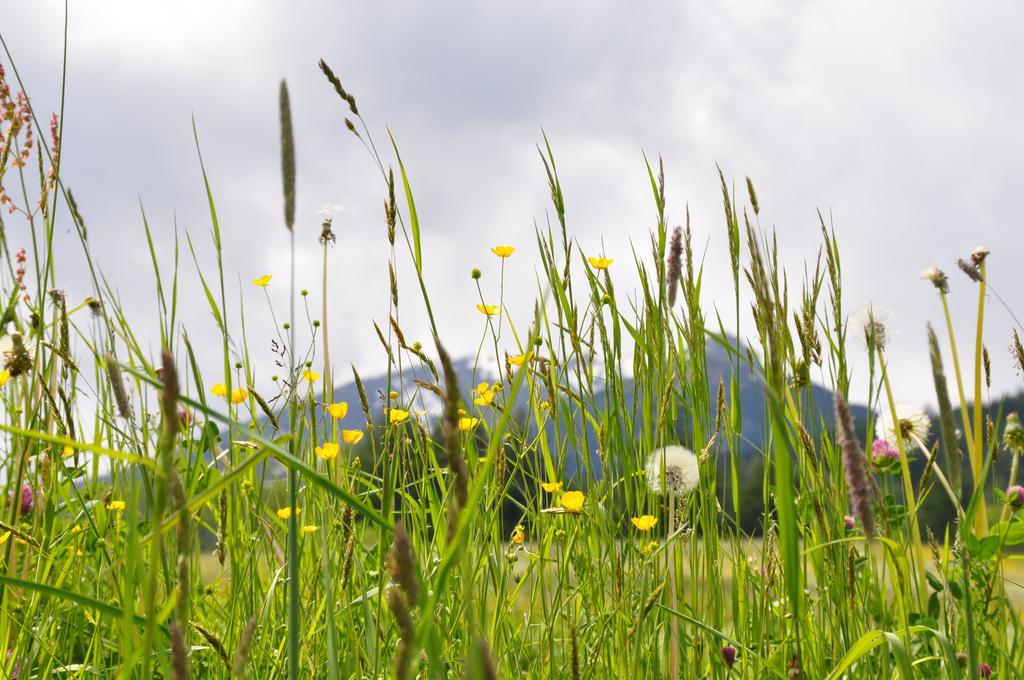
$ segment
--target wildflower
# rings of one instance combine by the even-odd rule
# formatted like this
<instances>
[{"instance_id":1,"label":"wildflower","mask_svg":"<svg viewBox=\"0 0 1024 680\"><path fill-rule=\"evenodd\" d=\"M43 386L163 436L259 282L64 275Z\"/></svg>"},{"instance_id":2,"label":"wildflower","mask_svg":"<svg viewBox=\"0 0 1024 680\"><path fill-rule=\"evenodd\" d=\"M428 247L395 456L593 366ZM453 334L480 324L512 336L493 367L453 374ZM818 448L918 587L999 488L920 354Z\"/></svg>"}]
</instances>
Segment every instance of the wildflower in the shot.
<instances>
[{"instance_id":1,"label":"wildflower","mask_svg":"<svg viewBox=\"0 0 1024 680\"><path fill-rule=\"evenodd\" d=\"M510 245L498 245L491 248L491 251L496 255L502 258L507 258L513 254L515 250L515 247Z\"/></svg>"},{"instance_id":2,"label":"wildflower","mask_svg":"<svg viewBox=\"0 0 1024 680\"><path fill-rule=\"evenodd\" d=\"M404 421L409 417L409 413L407 411L400 409L388 409L389 422L392 424L396 424L400 423Z\"/></svg>"},{"instance_id":3,"label":"wildflower","mask_svg":"<svg viewBox=\"0 0 1024 680\"><path fill-rule=\"evenodd\" d=\"M342 430L342 438L345 443L351 445L357 444L364 436L362 431L358 430Z\"/></svg>"},{"instance_id":4,"label":"wildflower","mask_svg":"<svg viewBox=\"0 0 1024 680\"><path fill-rule=\"evenodd\" d=\"M282 507L277 510L276 514L280 519L284 520L288 520L292 515L292 507ZM300 515L302 510L301 508L296 508L295 511L296 516Z\"/></svg>"},{"instance_id":5,"label":"wildflower","mask_svg":"<svg viewBox=\"0 0 1024 680\"><path fill-rule=\"evenodd\" d=\"M11 376L10 371L5 369L0 371L0 387L3 387L7 383Z\"/></svg>"},{"instance_id":6,"label":"wildflower","mask_svg":"<svg viewBox=\"0 0 1024 680\"><path fill-rule=\"evenodd\" d=\"M70 446L64 446L62 449L62 457L67 458L71 456L75 453L75 449Z\"/></svg>"},{"instance_id":7,"label":"wildflower","mask_svg":"<svg viewBox=\"0 0 1024 680\"><path fill-rule=\"evenodd\" d=\"M496 395L495 390L495 386L490 386L485 382L481 382L477 387L475 392L478 396L474 399L474 403L479 406L486 406L488 407L492 405Z\"/></svg>"},{"instance_id":8,"label":"wildflower","mask_svg":"<svg viewBox=\"0 0 1024 680\"><path fill-rule=\"evenodd\" d=\"M547 401L543 401L539 404L539 408L541 411L545 411L550 409L550 403Z\"/></svg>"},{"instance_id":9,"label":"wildflower","mask_svg":"<svg viewBox=\"0 0 1024 680\"><path fill-rule=\"evenodd\" d=\"M497 305L489 305L478 303L476 305L476 309L487 316L495 316L500 314L500 307Z\"/></svg>"},{"instance_id":10,"label":"wildflower","mask_svg":"<svg viewBox=\"0 0 1024 680\"><path fill-rule=\"evenodd\" d=\"M930 281L936 289L943 293L949 293L948 279L947 275L941 270L935 267L931 267L922 272L921 278Z\"/></svg>"},{"instance_id":11,"label":"wildflower","mask_svg":"<svg viewBox=\"0 0 1024 680\"><path fill-rule=\"evenodd\" d=\"M575 514L580 512L585 501L585 497L583 493L579 491L569 491L562 495L559 501L560 506L567 512Z\"/></svg>"},{"instance_id":12,"label":"wildflower","mask_svg":"<svg viewBox=\"0 0 1024 680\"><path fill-rule=\"evenodd\" d=\"M106 505L106 509L116 512L121 512L125 511L126 507L126 502L122 500L110 500Z\"/></svg>"},{"instance_id":13,"label":"wildflower","mask_svg":"<svg viewBox=\"0 0 1024 680\"><path fill-rule=\"evenodd\" d=\"M508 361L511 365L519 367L530 361L532 358L534 353L531 351L524 354L508 358Z\"/></svg>"},{"instance_id":14,"label":"wildflower","mask_svg":"<svg viewBox=\"0 0 1024 680\"><path fill-rule=\"evenodd\" d=\"M893 445L897 445L897 428L902 439L914 438L923 442L927 440L930 432L931 424L931 418L921 410L913 406L898 403L895 408L896 414L896 426L893 425L891 409L881 409L876 422L876 435L879 439L883 439Z\"/></svg>"},{"instance_id":15,"label":"wildflower","mask_svg":"<svg viewBox=\"0 0 1024 680\"><path fill-rule=\"evenodd\" d=\"M631 522L639 531L646 532L653 528L657 522L657 518L650 515L643 515L639 517L632 517Z\"/></svg>"},{"instance_id":16,"label":"wildflower","mask_svg":"<svg viewBox=\"0 0 1024 680\"><path fill-rule=\"evenodd\" d=\"M344 419L348 411L348 406L347 402L337 402L331 404L327 407L329 415L334 419L339 420Z\"/></svg>"},{"instance_id":17,"label":"wildflower","mask_svg":"<svg viewBox=\"0 0 1024 680\"><path fill-rule=\"evenodd\" d=\"M392 390L388 392L389 399L393 400L397 400L399 396L397 391Z\"/></svg>"},{"instance_id":18,"label":"wildflower","mask_svg":"<svg viewBox=\"0 0 1024 680\"><path fill-rule=\"evenodd\" d=\"M990 665L984 662L978 665L977 672L978 677L985 678L991 677L993 671Z\"/></svg>"},{"instance_id":19,"label":"wildflower","mask_svg":"<svg viewBox=\"0 0 1024 680\"><path fill-rule=\"evenodd\" d=\"M1024 453L1024 428L1017 413L1013 412L1007 416L1004 428L1004 443L1007 449L1018 455Z\"/></svg>"},{"instance_id":20,"label":"wildflower","mask_svg":"<svg viewBox=\"0 0 1024 680\"><path fill-rule=\"evenodd\" d=\"M302 530L303 534L309 534L317 531L319 527L316 525L303 525Z\"/></svg>"},{"instance_id":21,"label":"wildflower","mask_svg":"<svg viewBox=\"0 0 1024 680\"><path fill-rule=\"evenodd\" d=\"M854 529L855 524L855 518L847 514L844 518L844 525L847 531Z\"/></svg>"},{"instance_id":22,"label":"wildflower","mask_svg":"<svg viewBox=\"0 0 1024 680\"><path fill-rule=\"evenodd\" d=\"M238 387L232 390L230 402L236 405L245 401L248 396L248 392L244 388ZM227 392L226 386L222 383L217 383L211 387L211 393L216 396L226 398Z\"/></svg>"},{"instance_id":23,"label":"wildflower","mask_svg":"<svg viewBox=\"0 0 1024 680\"><path fill-rule=\"evenodd\" d=\"M1012 508L1017 509L1024 507L1024 486L1018 485L1013 485L1007 489L1006 496L1007 501Z\"/></svg>"},{"instance_id":24,"label":"wildflower","mask_svg":"<svg viewBox=\"0 0 1024 680\"><path fill-rule=\"evenodd\" d=\"M71 528L70 532L71 534L75 534L79 533L83 530L80 524L76 524Z\"/></svg>"},{"instance_id":25,"label":"wildflower","mask_svg":"<svg viewBox=\"0 0 1024 680\"><path fill-rule=\"evenodd\" d=\"M267 287L270 282L272 278L272 274L265 274L252 281L252 284L262 287Z\"/></svg>"},{"instance_id":26,"label":"wildflower","mask_svg":"<svg viewBox=\"0 0 1024 680\"><path fill-rule=\"evenodd\" d=\"M871 305L852 315L849 320L850 330L857 339L869 347L874 346L882 350L886 348L888 342L898 330L895 322L895 318L891 311L886 308L875 305Z\"/></svg>"},{"instance_id":27,"label":"wildflower","mask_svg":"<svg viewBox=\"0 0 1024 680\"><path fill-rule=\"evenodd\" d=\"M35 343L26 344L20 332L0 337L0 367L9 372L9 377L14 377L26 372L31 368L35 358Z\"/></svg>"},{"instance_id":28,"label":"wildflower","mask_svg":"<svg viewBox=\"0 0 1024 680\"><path fill-rule=\"evenodd\" d=\"M339 446L337 443L329 442L325 442L324 444L314 449L316 456L325 461L330 461L337 457L339 450Z\"/></svg>"},{"instance_id":29,"label":"wildflower","mask_svg":"<svg viewBox=\"0 0 1024 680\"><path fill-rule=\"evenodd\" d=\"M722 646L721 652L724 662L728 668L732 668L735 662L737 652L736 648L730 645Z\"/></svg>"},{"instance_id":30,"label":"wildflower","mask_svg":"<svg viewBox=\"0 0 1024 680\"><path fill-rule=\"evenodd\" d=\"M563 484L562 482L550 482L548 483L542 483L541 485L544 491L548 493L556 493L562 490Z\"/></svg>"},{"instance_id":31,"label":"wildflower","mask_svg":"<svg viewBox=\"0 0 1024 680\"><path fill-rule=\"evenodd\" d=\"M599 270L605 270L613 263L614 259L603 257L588 257L587 260L592 267Z\"/></svg>"},{"instance_id":32,"label":"wildflower","mask_svg":"<svg viewBox=\"0 0 1024 680\"><path fill-rule=\"evenodd\" d=\"M523 544L525 540L525 533L523 525L517 525L514 529L511 535L510 539L512 543L519 545Z\"/></svg>"},{"instance_id":33,"label":"wildflower","mask_svg":"<svg viewBox=\"0 0 1024 680\"><path fill-rule=\"evenodd\" d=\"M464 432L473 429L478 423L480 419L473 417L463 417L458 419L458 426L459 430Z\"/></svg>"},{"instance_id":34,"label":"wildflower","mask_svg":"<svg viewBox=\"0 0 1024 680\"><path fill-rule=\"evenodd\" d=\"M693 452L683 446L667 446L654 451L649 458L646 465L647 482L653 493L674 496L684 496L690 493L699 485L700 477L698 460Z\"/></svg>"},{"instance_id":35,"label":"wildflower","mask_svg":"<svg viewBox=\"0 0 1024 680\"><path fill-rule=\"evenodd\" d=\"M654 551L659 547L659 543L656 541L651 541L639 547L643 555L648 555Z\"/></svg>"},{"instance_id":36,"label":"wildflower","mask_svg":"<svg viewBox=\"0 0 1024 680\"><path fill-rule=\"evenodd\" d=\"M884 439L876 439L873 443L871 449L873 462L877 465L883 465L898 460L900 455L898 449L891 443Z\"/></svg>"},{"instance_id":37,"label":"wildflower","mask_svg":"<svg viewBox=\"0 0 1024 680\"><path fill-rule=\"evenodd\" d=\"M319 378L320 374L307 369L304 371L303 376L304 379L311 384L316 382Z\"/></svg>"}]
</instances>

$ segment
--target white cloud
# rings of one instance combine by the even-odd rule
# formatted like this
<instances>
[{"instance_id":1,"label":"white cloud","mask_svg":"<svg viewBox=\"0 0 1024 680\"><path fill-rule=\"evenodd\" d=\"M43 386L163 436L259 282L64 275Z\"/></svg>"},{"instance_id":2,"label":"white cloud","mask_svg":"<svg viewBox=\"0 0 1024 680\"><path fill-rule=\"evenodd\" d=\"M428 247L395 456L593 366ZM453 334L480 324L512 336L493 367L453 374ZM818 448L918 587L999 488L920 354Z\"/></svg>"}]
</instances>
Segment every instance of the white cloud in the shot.
<instances>
[{"instance_id":1,"label":"white cloud","mask_svg":"<svg viewBox=\"0 0 1024 680\"><path fill-rule=\"evenodd\" d=\"M654 211L641 153L665 155L671 220L678 224L689 201L696 244L707 245L706 300L726 305L731 291L715 162L741 187L744 174L754 178L762 205L761 225L778 230L783 260L795 284L820 247L816 208L832 213L843 251L848 309L881 302L894 310L905 330L891 350L892 369L899 400L932 400L923 324L941 322L941 309L919 271L936 263L951 273L955 321L972 329L975 286L954 271L953 261L982 242L992 249L990 279L1008 300L1024 281L1013 261L1020 255L1013 181L1024 171L1024 135L1019 126L1024 96L1016 71L1024 50L1015 33L1024 12L1011 2L959 7L922 2L782 5L649 3L640 8L579 2L506 6L466 2L345 5L322 2L259 5L240 1L229 3L107 3L87 10L71 5L65 175L84 211L100 261L135 313L152 317L151 280L136 200L140 195L166 254L174 220L193 235L203 266L210 266L209 225L190 128L193 111L225 234L227 280L245 282L267 271L286 281L277 150L276 83L288 76L295 113L299 163L300 285L318 291L320 209L326 204L345 205L334 217L338 243L330 252L332 306L346 321L332 326L338 364L383 365L369 320L386 321L387 282L381 184L363 147L343 128L344 109L315 67L325 57L357 97L380 145L386 122L395 133L412 179L424 228L426 269L439 323L462 353L474 351L479 331L470 267L486 267L484 284L493 296L497 269L487 248L500 240L520 246L505 275L514 318L526 319L535 297L533 220L544 225L549 204L536 148L542 125L552 141L567 197L569 227L585 249L614 253L617 290L632 290L630 243L644 256ZM56 109L61 47L59 3L25 3L9 8L4 34L39 106ZM993 304L987 319L996 390L1017 389L1007 353L1010 316ZM183 261L185 320L194 336L212 330L186 250ZM413 338L428 335L408 264L400 261L403 325ZM250 341L272 333L260 302L245 285Z\"/></svg>"}]
</instances>

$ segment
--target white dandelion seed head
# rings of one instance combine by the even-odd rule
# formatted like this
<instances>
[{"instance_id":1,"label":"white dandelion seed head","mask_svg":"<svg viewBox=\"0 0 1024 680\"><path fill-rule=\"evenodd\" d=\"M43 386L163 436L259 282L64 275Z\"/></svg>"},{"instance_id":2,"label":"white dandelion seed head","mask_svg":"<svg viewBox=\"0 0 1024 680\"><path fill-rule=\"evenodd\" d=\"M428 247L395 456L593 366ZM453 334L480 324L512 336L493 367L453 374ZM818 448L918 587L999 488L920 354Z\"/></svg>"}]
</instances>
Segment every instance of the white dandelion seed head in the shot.
<instances>
[{"instance_id":1,"label":"white dandelion seed head","mask_svg":"<svg viewBox=\"0 0 1024 680\"><path fill-rule=\"evenodd\" d=\"M696 455L688 449L682 446L675 445L661 448L651 453L646 465L646 474L647 482L652 492L659 495L678 496L684 496L696 489L700 482L699 463Z\"/></svg>"},{"instance_id":2,"label":"white dandelion seed head","mask_svg":"<svg viewBox=\"0 0 1024 680\"><path fill-rule=\"evenodd\" d=\"M931 425L931 419L929 415L916 406L904 404L897 404L895 408L896 412L896 425L894 425L890 409L882 407L876 418L876 435L878 439L882 439L895 446L897 445L897 427L902 438L906 441L912 437L918 439L923 443L928 441Z\"/></svg>"},{"instance_id":3,"label":"white dandelion seed head","mask_svg":"<svg viewBox=\"0 0 1024 680\"><path fill-rule=\"evenodd\" d=\"M943 271L936 267L930 267L922 272L921 278L927 280L932 283L935 288L943 292L948 292L948 277Z\"/></svg>"},{"instance_id":4,"label":"white dandelion seed head","mask_svg":"<svg viewBox=\"0 0 1024 680\"><path fill-rule=\"evenodd\" d=\"M5 369L10 369L15 360L13 336L9 335L0 336L0 364L0 368ZM22 344L30 361L34 361L35 357L35 343L31 343L22 335Z\"/></svg>"},{"instance_id":5,"label":"white dandelion seed head","mask_svg":"<svg viewBox=\"0 0 1024 680\"><path fill-rule=\"evenodd\" d=\"M876 305L870 305L850 316L848 323L848 333L865 346L869 346L869 338L873 338L874 345L883 350L899 329L892 311L887 308Z\"/></svg>"}]
</instances>

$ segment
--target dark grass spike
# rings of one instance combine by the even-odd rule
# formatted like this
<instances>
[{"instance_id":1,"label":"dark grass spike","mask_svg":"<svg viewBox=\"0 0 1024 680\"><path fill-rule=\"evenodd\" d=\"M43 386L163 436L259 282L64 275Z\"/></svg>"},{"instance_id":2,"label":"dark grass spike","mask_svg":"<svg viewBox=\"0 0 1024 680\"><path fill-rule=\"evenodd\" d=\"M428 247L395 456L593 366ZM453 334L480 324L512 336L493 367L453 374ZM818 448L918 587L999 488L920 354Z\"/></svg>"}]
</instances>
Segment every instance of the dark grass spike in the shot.
<instances>
[{"instance_id":1,"label":"dark grass spike","mask_svg":"<svg viewBox=\"0 0 1024 680\"><path fill-rule=\"evenodd\" d=\"M286 81L282 80L280 86L279 97L280 119L280 139L281 149L285 223L289 230L293 230L295 218L295 188L296 174L294 141L288 89Z\"/></svg>"}]
</instances>

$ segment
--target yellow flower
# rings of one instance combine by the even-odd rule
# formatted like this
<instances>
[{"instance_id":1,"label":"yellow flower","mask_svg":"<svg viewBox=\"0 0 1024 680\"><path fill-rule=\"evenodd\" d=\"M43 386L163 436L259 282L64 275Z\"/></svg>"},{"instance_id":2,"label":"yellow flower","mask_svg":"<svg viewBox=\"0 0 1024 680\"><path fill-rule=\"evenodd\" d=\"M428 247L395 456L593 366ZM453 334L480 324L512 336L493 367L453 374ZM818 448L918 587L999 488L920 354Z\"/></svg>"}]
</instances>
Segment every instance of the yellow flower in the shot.
<instances>
[{"instance_id":1,"label":"yellow flower","mask_svg":"<svg viewBox=\"0 0 1024 680\"><path fill-rule=\"evenodd\" d=\"M510 256L514 253L516 247L509 245L498 245L491 248L491 251L496 255L502 258L506 258Z\"/></svg>"},{"instance_id":2,"label":"yellow flower","mask_svg":"<svg viewBox=\"0 0 1024 680\"><path fill-rule=\"evenodd\" d=\"M511 535L511 542L515 544L520 545L524 543L525 537L524 527L521 525L517 525Z\"/></svg>"},{"instance_id":3,"label":"yellow flower","mask_svg":"<svg viewBox=\"0 0 1024 680\"><path fill-rule=\"evenodd\" d=\"M66 458L74 454L75 452L74 448L70 446L64 446L62 449L62 457Z\"/></svg>"},{"instance_id":4,"label":"yellow flower","mask_svg":"<svg viewBox=\"0 0 1024 680\"><path fill-rule=\"evenodd\" d=\"M488 305L477 303L476 307L479 311L487 316L495 316L500 314L500 307L497 305Z\"/></svg>"},{"instance_id":5,"label":"yellow flower","mask_svg":"<svg viewBox=\"0 0 1024 680\"><path fill-rule=\"evenodd\" d=\"M106 506L107 509L117 512L123 512L126 508L126 502L122 500L111 500Z\"/></svg>"},{"instance_id":6,"label":"yellow flower","mask_svg":"<svg viewBox=\"0 0 1024 680\"><path fill-rule=\"evenodd\" d=\"M319 378L320 374L307 369L303 372L303 377L307 382L311 383L315 383Z\"/></svg>"},{"instance_id":7,"label":"yellow flower","mask_svg":"<svg viewBox=\"0 0 1024 680\"><path fill-rule=\"evenodd\" d=\"M641 546L640 549L643 554L648 555L659 547L658 542L652 541L648 543Z\"/></svg>"},{"instance_id":8,"label":"yellow flower","mask_svg":"<svg viewBox=\"0 0 1024 680\"><path fill-rule=\"evenodd\" d=\"M3 533L0 537L0 545L3 545L10 537L12 532L9 530Z\"/></svg>"},{"instance_id":9,"label":"yellow flower","mask_svg":"<svg viewBox=\"0 0 1024 680\"><path fill-rule=\"evenodd\" d=\"M70 533L72 534L76 534L82 531L82 528L80 524L76 524L71 528Z\"/></svg>"},{"instance_id":10,"label":"yellow flower","mask_svg":"<svg viewBox=\"0 0 1024 680\"><path fill-rule=\"evenodd\" d=\"M0 388L7 383L11 375L9 370L2 370L0 373Z\"/></svg>"},{"instance_id":11,"label":"yellow flower","mask_svg":"<svg viewBox=\"0 0 1024 680\"><path fill-rule=\"evenodd\" d=\"M548 493L556 493L562 490L563 484L562 482L551 482L549 483L542 483L541 485L544 491Z\"/></svg>"},{"instance_id":12,"label":"yellow flower","mask_svg":"<svg viewBox=\"0 0 1024 680\"><path fill-rule=\"evenodd\" d=\"M614 259L603 257L588 257L587 260L593 268L600 270L605 270L613 263Z\"/></svg>"},{"instance_id":13,"label":"yellow flower","mask_svg":"<svg viewBox=\"0 0 1024 680\"><path fill-rule=\"evenodd\" d=\"M632 523L639 531L645 532L648 531L656 525L657 521L656 517L649 515L641 515L643 516L630 518Z\"/></svg>"},{"instance_id":14,"label":"yellow flower","mask_svg":"<svg viewBox=\"0 0 1024 680\"><path fill-rule=\"evenodd\" d=\"M218 383L213 385L211 389L212 394L218 397L223 397L227 395L227 390L226 386L222 383Z\"/></svg>"},{"instance_id":15,"label":"yellow flower","mask_svg":"<svg viewBox=\"0 0 1024 680\"><path fill-rule=\"evenodd\" d=\"M363 432L359 430L342 430L342 438L345 443L351 445L357 444L364 436Z\"/></svg>"},{"instance_id":16,"label":"yellow flower","mask_svg":"<svg viewBox=\"0 0 1024 680\"><path fill-rule=\"evenodd\" d=\"M302 528L302 532L305 534L309 534L314 532L318 530L318 525L304 525Z\"/></svg>"},{"instance_id":17,"label":"yellow flower","mask_svg":"<svg viewBox=\"0 0 1024 680\"><path fill-rule=\"evenodd\" d=\"M321 446L314 449L316 455L321 459L325 461L330 461L337 457L339 450L339 445L336 443L330 442L326 442Z\"/></svg>"},{"instance_id":18,"label":"yellow flower","mask_svg":"<svg viewBox=\"0 0 1024 680\"><path fill-rule=\"evenodd\" d=\"M266 287L270 282L272 278L272 274L266 274L252 281L253 284L262 287Z\"/></svg>"},{"instance_id":19,"label":"yellow flower","mask_svg":"<svg viewBox=\"0 0 1024 680\"><path fill-rule=\"evenodd\" d=\"M550 409L550 403L547 401L542 401L539 405L539 409L543 411L546 410Z\"/></svg>"},{"instance_id":20,"label":"yellow flower","mask_svg":"<svg viewBox=\"0 0 1024 680\"><path fill-rule=\"evenodd\" d=\"M508 361L510 364L518 367L531 360L533 356L533 352L531 351L524 354L508 358Z\"/></svg>"},{"instance_id":21,"label":"yellow flower","mask_svg":"<svg viewBox=\"0 0 1024 680\"><path fill-rule=\"evenodd\" d=\"M473 429L478 423L480 419L473 417L463 417L459 419L458 424L459 429L464 432Z\"/></svg>"},{"instance_id":22,"label":"yellow flower","mask_svg":"<svg viewBox=\"0 0 1024 680\"><path fill-rule=\"evenodd\" d=\"M579 491L569 491L562 495L558 502L566 512L573 513L579 513L581 510L585 500L585 497L583 493Z\"/></svg>"},{"instance_id":23,"label":"yellow flower","mask_svg":"<svg viewBox=\"0 0 1024 680\"><path fill-rule=\"evenodd\" d=\"M330 404L327 408L330 416L335 419L340 420L344 419L346 417L348 410L348 406L347 402L339 402Z\"/></svg>"},{"instance_id":24,"label":"yellow flower","mask_svg":"<svg viewBox=\"0 0 1024 680\"><path fill-rule=\"evenodd\" d=\"M399 395L397 391L391 390L393 391L389 391L389 398L392 400L397 400Z\"/></svg>"},{"instance_id":25,"label":"yellow flower","mask_svg":"<svg viewBox=\"0 0 1024 680\"><path fill-rule=\"evenodd\" d=\"M292 512L292 508L288 507L283 507L276 510L276 515L280 518L284 520L290 519ZM296 516L300 515L302 510L301 508L297 508L295 511Z\"/></svg>"},{"instance_id":26,"label":"yellow flower","mask_svg":"<svg viewBox=\"0 0 1024 680\"><path fill-rule=\"evenodd\" d=\"M476 389L475 392L478 396L474 399L474 403L479 406L491 406L495 398L495 390L485 382L481 382Z\"/></svg>"},{"instance_id":27,"label":"yellow flower","mask_svg":"<svg viewBox=\"0 0 1024 680\"><path fill-rule=\"evenodd\" d=\"M231 403L236 405L241 403L245 401L248 397L248 392L243 388L239 387L232 390Z\"/></svg>"},{"instance_id":28,"label":"yellow flower","mask_svg":"<svg viewBox=\"0 0 1024 680\"><path fill-rule=\"evenodd\" d=\"M410 414L406 411L401 409L388 409L389 422L392 424L397 424L402 422L408 418Z\"/></svg>"}]
</instances>

